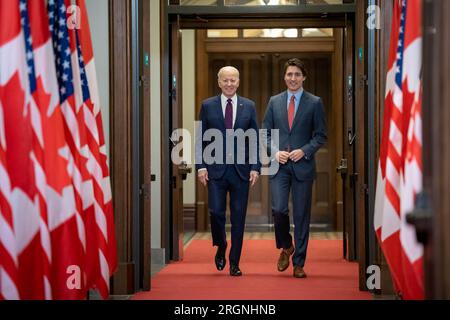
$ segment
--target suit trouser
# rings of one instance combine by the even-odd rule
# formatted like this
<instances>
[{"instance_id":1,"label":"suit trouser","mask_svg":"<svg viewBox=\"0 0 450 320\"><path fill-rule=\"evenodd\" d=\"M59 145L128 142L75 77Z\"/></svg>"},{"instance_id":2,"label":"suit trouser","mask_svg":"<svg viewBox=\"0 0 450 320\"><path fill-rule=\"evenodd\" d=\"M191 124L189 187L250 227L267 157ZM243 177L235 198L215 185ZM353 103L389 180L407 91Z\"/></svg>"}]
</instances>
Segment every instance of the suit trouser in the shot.
<instances>
[{"instance_id":1,"label":"suit trouser","mask_svg":"<svg viewBox=\"0 0 450 320\"><path fill-rule=\"evenodd\" d=\"M249 181L241 179L234 165L228 165L225 173L221 179L211 179L208 183L208 198L213 246L223 247L227 244L225 228L226 220L226 204L227 194L229 191L230 197L230 213L231 231L231 247L229 257L230 265L239 265L242 248L248 200L249 188Z\"/></svg>"},{"instance_id":2,"label":"suit trouser","mask_svg":"<svg viewBox=\"0 0 450 320\"><path fill-rule=\"evenodd\" d=\"M290 160L287 164L281 165L278 174L270 180L271 191L272 195L272 211L274 220L276 243L278 249L282 248L287 249L292 245L292 237L290 233L289 202L289 195L292 191L294 230L294 237L295 251L292 259L293 265L303 267L305 263L309 236L309 229L311 212L312 190L313 180L309 180L301 181L296 179L293 169L293 164Z\"/></svg>"}]
</instances>

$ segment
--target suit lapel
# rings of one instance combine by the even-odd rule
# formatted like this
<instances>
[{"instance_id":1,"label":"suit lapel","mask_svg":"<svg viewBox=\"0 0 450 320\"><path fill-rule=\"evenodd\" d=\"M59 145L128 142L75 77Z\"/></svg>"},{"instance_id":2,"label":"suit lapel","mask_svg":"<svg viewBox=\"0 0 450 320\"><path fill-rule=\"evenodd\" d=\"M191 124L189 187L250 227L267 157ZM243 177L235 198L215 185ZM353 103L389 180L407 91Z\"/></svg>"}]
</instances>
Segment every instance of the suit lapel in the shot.
<instances>
[{"instance_id":1,"label":"suit lapel","mask_svg":"<svg viewBox=\"0 0 450 320\"><path fill-rule=\"evenodd\" d=\"M216 112L221 120L222 120L221 122L224 130L225 128L225 120L222 108L221 96L220 95L216 97Z\"/></svg>"},{"instance_id":2,"label":"suit lapel","mask_svg":"<svg viewBox=\"0 0 450 320\"><path fill-rule=\"evenodd\" d=\"M300 120L301 119L301 115L303 114L305 110L305 106L307 105L308 101L308 95L306 91L304 90L303 92L300 100L298 109L296 113L291 131L294 129Z\"/></svg>"},{"instance_id":3,"label":"suit lapel","mask_svg":"<svg viewBox=\"0 0 450 320\"><path fill-rule=\"evenodd\" d=\"M236 126L242 114L243 110L244 107L242 102L240 96L237 96L237 108L236 119L233 128L236 129Z\"/></svg>"}]
</instances>

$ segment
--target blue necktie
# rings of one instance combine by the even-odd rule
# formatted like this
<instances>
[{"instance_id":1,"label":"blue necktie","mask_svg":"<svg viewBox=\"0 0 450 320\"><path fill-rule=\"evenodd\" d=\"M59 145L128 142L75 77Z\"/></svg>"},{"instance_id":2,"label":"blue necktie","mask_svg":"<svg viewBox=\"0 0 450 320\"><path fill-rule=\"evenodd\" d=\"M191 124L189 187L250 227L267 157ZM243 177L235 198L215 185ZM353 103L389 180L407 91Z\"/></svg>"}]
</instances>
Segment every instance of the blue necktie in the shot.
<instances>
[{"instance_id":1,"label":"blue necktie","mask_svg":"<svg viewBox=\"0 0 450 320\"><path fill-rule=\"evenodd\" d=\"M233 111L232 100L228 98L225 113L225 125L226 129L232 129L233 127Z\"/></svg>"}]
</instances>

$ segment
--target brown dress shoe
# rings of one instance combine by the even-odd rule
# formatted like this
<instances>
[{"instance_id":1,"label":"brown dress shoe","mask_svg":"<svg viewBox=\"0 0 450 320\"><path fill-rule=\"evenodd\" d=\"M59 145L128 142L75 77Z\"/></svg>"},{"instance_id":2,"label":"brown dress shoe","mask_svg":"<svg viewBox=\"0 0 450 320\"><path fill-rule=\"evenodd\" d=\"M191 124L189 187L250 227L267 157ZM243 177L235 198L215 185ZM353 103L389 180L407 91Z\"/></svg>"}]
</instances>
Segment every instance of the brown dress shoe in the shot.
<instances>
[{"instance_id":1,"label":"brown dress shoe","mask_svg":"<svg viewBox=\"0 0 450 320\"><path fill-rule=\"evenodd\" d=\"M307 276L302 267L298 266L295 266L294 269L293 276L296 278L306 278Z\"/></svg>"},{"instance_id":2,"label":"brown dress shoe","mask_svg":"<svg viewBox=\"0 0 450 320\"><path fill-rule=\"evenodd\" d=\"M277 267L279 272L283 272L284 271L288 268L289 264L289 260L294 251L294 247L292 244L291 247L288 249L282 249L280 256L278 260Z\"/></svg>"}]
</instances>

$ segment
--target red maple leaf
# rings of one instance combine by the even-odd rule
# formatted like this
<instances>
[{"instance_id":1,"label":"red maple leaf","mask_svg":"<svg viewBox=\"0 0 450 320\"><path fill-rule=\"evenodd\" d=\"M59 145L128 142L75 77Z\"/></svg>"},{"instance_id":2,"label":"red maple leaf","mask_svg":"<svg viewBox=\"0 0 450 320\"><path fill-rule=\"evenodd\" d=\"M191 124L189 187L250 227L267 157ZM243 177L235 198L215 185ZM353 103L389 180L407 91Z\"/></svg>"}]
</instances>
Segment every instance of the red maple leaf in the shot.
<instances>
[{"instance_id":1,"label":"red maple leaf","mask_svg":"<svg viewBox=\"0 0 450 320\"><path fill-rule=\"evenodd\" d=\"M5 86L0 86L0 100L3 107L6 144L5 157L6 155L7 169L10 177L12 189L19 188L32 199L36 195L35 178L32 161L30 156L33 149L34 141L30 118L30 114L25 105L25 93L22 88L22 85L17 71L6 84Z\"/></svg>"},{"instance_id":2,"label":"red maple leaf","mask_svg":"<svg viewBox=\"0 0 450 320\"><path fill-rule=\"evenodd\" d=\"M34 99L40 110L41 116L42 130L44 146L43 161L44 161L43 166L46 173L47 183L48 185L61 194L63 189L67 186L71 184L71 179L68 173L67 168L68 162L58 152L67 145L64 132L62 113L59 106L49 111L50 105L51 95L46 93L41 77L37 78L37 88L33 96Z\"/></svg>"}]
</instances>

